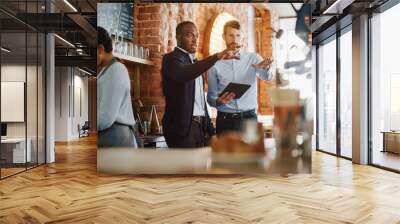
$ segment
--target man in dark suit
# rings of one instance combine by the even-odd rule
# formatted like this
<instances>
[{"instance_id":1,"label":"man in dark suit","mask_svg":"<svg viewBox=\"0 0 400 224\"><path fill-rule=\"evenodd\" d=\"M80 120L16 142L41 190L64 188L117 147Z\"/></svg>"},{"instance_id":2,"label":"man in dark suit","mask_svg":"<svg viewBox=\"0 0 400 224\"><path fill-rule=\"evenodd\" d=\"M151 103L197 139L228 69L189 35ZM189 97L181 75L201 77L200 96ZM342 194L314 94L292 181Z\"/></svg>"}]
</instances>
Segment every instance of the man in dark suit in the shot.
<instances>
[{"instance_id":1,"label":"man in dark suit","mask_svg":"<svg viewBox=\"0 0 400 224\"><path fill-rule=\"evenodd\" d=\"M202 60L197 61L194 56L196 52L198 39L198 32L194 23L186 21L179 24L176 28L176 34L177 46L172 52L168 53L163 56L162 65L163 91L166 102L166 107L162 123L163 125L163 131L168 147L181 148L185 148L202 147L206 145L206 135L213 135L215 131L212 125L208 114L204 95L202 74L214 65L219 60L236 58L236 45ZM232 93L226 93L224 97L232 97Z\"/></svg>"}]
</instances>

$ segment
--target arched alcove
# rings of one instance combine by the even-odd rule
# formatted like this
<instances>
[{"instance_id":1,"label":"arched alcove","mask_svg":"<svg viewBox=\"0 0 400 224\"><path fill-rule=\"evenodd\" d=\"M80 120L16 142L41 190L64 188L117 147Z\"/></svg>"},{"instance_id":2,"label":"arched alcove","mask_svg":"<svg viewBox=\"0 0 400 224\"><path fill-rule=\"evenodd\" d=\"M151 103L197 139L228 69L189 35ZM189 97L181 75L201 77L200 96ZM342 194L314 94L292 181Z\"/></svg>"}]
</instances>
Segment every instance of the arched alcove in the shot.
<instances>
[{"instance_id":1,"label":"arched alcove","mask_svg":"<svg viewBox=\"0 0 400 224\"><path fill-rule=\"evenodd\" d=\"M226 48L224 40L222 39L223 29L225 23L231 20L238 20L230 14L225 12L224 12L214 16L209 20L205 34L204 45L204 55L207 56L221 51L225 49Z\"/></svg>"}]
</instances>

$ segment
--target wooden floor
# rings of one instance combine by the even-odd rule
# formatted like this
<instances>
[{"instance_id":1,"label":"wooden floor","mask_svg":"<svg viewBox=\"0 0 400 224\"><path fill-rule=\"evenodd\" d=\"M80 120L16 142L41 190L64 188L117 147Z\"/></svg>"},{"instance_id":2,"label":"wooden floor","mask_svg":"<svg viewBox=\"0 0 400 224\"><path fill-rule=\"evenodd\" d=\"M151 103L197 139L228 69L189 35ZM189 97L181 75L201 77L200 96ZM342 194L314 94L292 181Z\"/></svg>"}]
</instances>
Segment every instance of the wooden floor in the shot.
<instances>
[{"instance_id":1,"label":"wooden floor","mask_svg":"<svg viewBox=\"0 0 400 224\"><path fill-rule=\"evenodd\" d=\"M0 181L0 223L165 223L308 223L366 223L377 224L400 223L400 175L368 166L352 165L350 161L315 152L313 156L313 173L309 175L296 175L286 178L275 176L260 177L244 176L213 177L209 176L115 176L104 175L96 173L96 155L95 138L85 138L85 140L57 146L55 164L40 167Z\"/></svg>"},{"instance_id":2,"label":"wooden floor","mask_svg":"<svg viewBox=\"0 0 400 224\"><path fill-rule=\"evenodd\" d=\"M28 169L32 169L36 167L38 165L34 164L27 164L27 166L25 169L25 165L20 165L17 167L13 167L1 168L1 178L5 178L12 175L18 174L18 173L26 171Z\"/></svg>"},{"instance_id":3,"label":"wooden floor","mask_svg":"<svg viewBox=\"0 0 400 224\"><path fill-rule=\"evenodd\" d=\"M390 168L396 170L400 170L400 155L398 154L393 153L389 152L383 152L376 150L378 151L374 151L373 158L373 163L381 166Z\"/></svg>"},{"instance_id":4,"label":"wooden floor","mask_svg":"<svg viewBox=\"0 0 400 224\"><path fill-rule=\"evenodd\" d=\"M1 168L1 176L2 178L5 177L21 172L26 170L25 167L23 168Z\"/></svg>"}]
</instances>

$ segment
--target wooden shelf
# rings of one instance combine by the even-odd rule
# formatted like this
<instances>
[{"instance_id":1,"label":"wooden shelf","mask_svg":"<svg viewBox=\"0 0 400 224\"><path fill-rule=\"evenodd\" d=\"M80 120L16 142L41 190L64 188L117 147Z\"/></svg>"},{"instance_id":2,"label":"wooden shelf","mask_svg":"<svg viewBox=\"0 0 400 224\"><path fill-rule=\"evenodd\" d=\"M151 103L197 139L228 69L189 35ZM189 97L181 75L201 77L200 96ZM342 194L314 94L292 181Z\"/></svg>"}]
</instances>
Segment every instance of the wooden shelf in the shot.
<instances>
[{"instance_id":1,"label":"wooden shelf","mask_svg":"<svg viewBox=\"0 0 400 224\"><path fill-rule=\"evenodd\" d=\"M117 58L122 60L126 62L138 64L143 65L147 65L151 66L155 64L152 61L144 59L131 56L119 54L120 53L114 53L113 55Z\"/></svg>"}]
</instances>

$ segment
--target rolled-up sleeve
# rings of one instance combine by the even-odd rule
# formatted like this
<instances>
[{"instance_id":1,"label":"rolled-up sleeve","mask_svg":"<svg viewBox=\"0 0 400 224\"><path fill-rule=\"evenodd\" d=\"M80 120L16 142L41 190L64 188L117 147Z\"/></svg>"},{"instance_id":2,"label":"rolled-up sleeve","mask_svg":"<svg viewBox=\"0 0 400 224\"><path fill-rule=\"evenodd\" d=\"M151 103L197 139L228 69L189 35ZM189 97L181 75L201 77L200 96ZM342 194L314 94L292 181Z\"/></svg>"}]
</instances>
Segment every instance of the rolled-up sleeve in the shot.
<instances>
[{"instance_id":1,"label":"rolled-up sleeve","mask_svg":"<svg viewBox=\"0 0 400 224\"><path fill-rule=\"evenodd\" d=\"M208 88L207 101L211 107L217 107L217 105L216 101L218 97L218 82L217 71L215 67L213 67L208 70Z\"/></svg>"},{"instance_id":2,"label":"rolled-up sleeve","mask_svg":"<svg viewBox=\"0 0 400 224\"><path fill-rule=\"evenodd\" d=\"M255 70L257 77L261 78L259 79L268 80L266 81L272 80L273 76L271 69L272 65L268 68L256 68ZM255 63L253 64L257 64L263 61L263 59L260 55L256 54Z\"/></svg>"}]
</instances>

